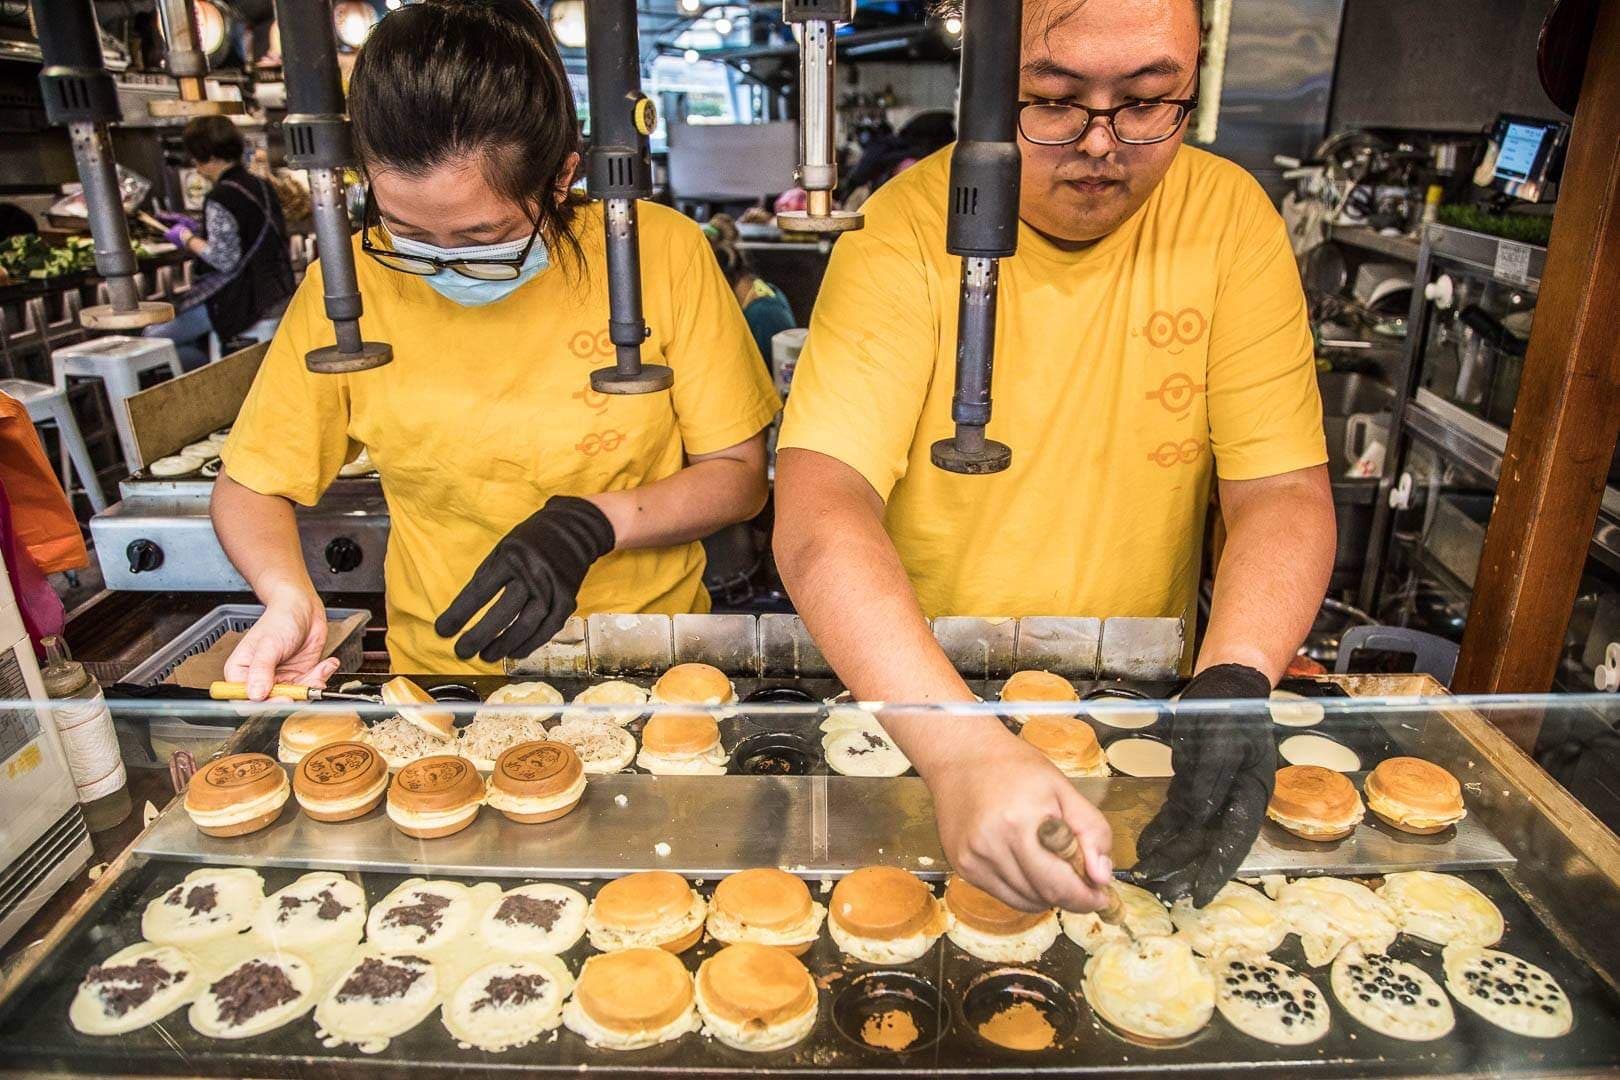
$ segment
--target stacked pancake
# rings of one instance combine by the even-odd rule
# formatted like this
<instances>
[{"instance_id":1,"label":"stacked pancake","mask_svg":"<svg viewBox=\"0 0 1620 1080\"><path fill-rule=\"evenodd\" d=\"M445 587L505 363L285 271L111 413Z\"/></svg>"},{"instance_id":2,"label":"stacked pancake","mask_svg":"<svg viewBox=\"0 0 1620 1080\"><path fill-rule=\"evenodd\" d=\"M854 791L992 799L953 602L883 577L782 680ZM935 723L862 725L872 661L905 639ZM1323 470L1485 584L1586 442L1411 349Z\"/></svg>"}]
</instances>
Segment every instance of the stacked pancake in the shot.
<instances>
[{"instance_id":1,"label":"stacked pancake","mask_svg":"<svg viewBox=\"0 0 1620 1080\"><path fill-rule=\"evenodd\" d=\"M734 686L729 678L717 668L704 663L683 663L670 668L657 680L650 693L650 701L663 704L713 706L734 704L737 699Z\"/></svg>"},{"instance_id":2,"label":"stacked pancake","mask_svg":"<svg viewBox=\"0 0 1620 1080\"><path fill-rule=\"evenodd\" d=\"M263 829L276 820L291 795L291 783L281 766L267 754L245 753L228 756L207 765L194 775L187 788L184 803L187 814L203 834L219 837L241 836Z\"/></svg>"},{"instance_id":3,"label":"stacked pancake","mask_svg":"<svg viewBox=\"0 0 1620 1080\"><path fill-rule=\"evenodd\" d=\"M295 798L307 816L317 821L336 822L360 817L374 809L382 800L389 786L388 770L381 756L368 744L358 741L340 741L325 744L302 756L294 772L292 784Z\"/></svg>"},{"instance_id":4,"label":"stacked pancake","mask_svg":"<svg viewBox=\"0 0 1620 1080\"><path fill-rule=\"evenodd\" d=\"M531 824L557 820L578 806L586 788L585 772L575 751L566 744L547 741L533 741L515 745L501 754L490 775L486 795L487 803L515 822Z\"/></svg>"},{"instance_id":5,"label":"stacked pancake","mask_svg":"<svg viewBox=\"0 0 1620 1080\"><path fill-rule=\"evenodd\" d=\"M1041 715L1029 718L1021 728L1020 736L1039 750L1067 777L1105 777L1109 775L1108 761L1092 728L1084 721L1064 716Z\"/></svg>"},{"instance_id":6,"label":"stacked pancake","mask_svg":"<svg viewBox=\"0 0 1620 1080\"><path fill-rule=\"evenodd\" d=\"M1267 817L1289 832L1304 839L1325 842L1339 840L1351 835L1364 816L1364 808L1353 784L1342 774L1322 767L1293 765L1277 771L1274 791L1266 810Z\"/></svg>"},{"instance_id":7,"label":"stacked pancake","mask_svg":"<svg viewBox=\"0 0 1620 1080\"><path fill-rule=\"evenodd\" d=\"M637 766L656 775L722 775L726 772L727 755L721 743L718 725L713 717L704 713L659 713L647 721L642 733L642 748L636 759Z\"/></svg>"},{"instance_id":8,"label":"stacked pancake","mask_svg":"<svg viewBox=\"0 0 1620 1080\"><path fill-rule=\"evenodd\" d=\"M344 741L366 741L367 728L357 713L345 711L329 711L317 709L307 709L293 713L284 720L279 731L277 758L283 763L296 764L310 751L324 743Z\"/></svg>"},{"instance_id":9,"label":"stacked pancake","mask_svg":"<svg viewBox=\"0 0 1620 1080\"><path fill-rule=\"evenodd\" d=\"M754 868L729 875L716 886L709 908L706 927L713 938L726 944L751 943L778 947L801 956L818 938L827 909L812 899L808 888L800 878L776 868Z\"/></svg>"},{"instance_id":10,"label":"stacked pancake","mask_svg":"<svg viewBox=\"0 0 1620 1080\"><path fill-rule=\"evenodd\" d=\"M396 772L387 794L387 814L402 833L420 839L440 838L461 831L475 820L485 797L484 784L470 761L453 755L438 755L415 760Z\"/></svg>"},{"instance_id":11,"label":"stacked pancake","mask_svg":"<svg viewBox=\"0 0 1620 1080\"><path fill-rule=\"evenodd\" d=\"M924 882L902 869L880 865L860 868L842 879L833 890L829 907L831 937L845 954L868 963L886 964L910 962L924 955L950 926L950 916Z\"/></svg>"},{"instance_id":12,"label":"stacked pancake","mask_svg":"<svg viewBox=\"0 0 1620 1080\"><path fill-rule=\"evenodd\" d=\"M675 1039L699 1028L693 980L677 956L659 947L631 947L588 957L582 968L572 995L563 1010L563 1023L594 1047L615 1050L635 1050Z\"/></svg>"},{"instance_id":13,"label":"stacked pancake","mask_svg":"<svg viewBox=\"0 0 1620 1080\"><path fill-rule=\"evenodd\" d=\"M988 893L958 876L952 876L945 889L944 905L950 917L947 935L953 943L978 959L1000 963L1026 963L1038 959L1056 940L1060 931L1058 913L1054 910L1031 913L1014 909Z\"/></svg>"},{"instance_id":14,"label":"stacked pancake","mask_svg":"<svg viewBox=\"0 0 1620 1080\"><path fill-rule=\"evenodd\" d=\"M805 966L789 952L758 943L744 942L727 946L701 964L695 981L695 1003L707 1034L736 1049L754 1052L776 1051L803 1040L815 1025L818 997L817 985Z\"/></svg>"},{"instance_id":15,"label":"stacked pancake","mask_svg":"<svg viewBox=\"0 0 1620 1080\"><path fill-rule=\"evenodd\" d=\"M598 892L587 913L586 926L592 946L603 951L654 947L679 954L701 938L707 910L705 902L680 875L665 871L647 871L628 875L605 884Z\"/></svg>"},{"instance_id":16,"label":"stacked pancake","mask_svg":"<svg viewBox=\"0 0 1620 1080\"><path fill-rule=\"evenodd\" d=\"M1380 762L1367 777L1364 786L1368 808L1379 818L1396 829L1415 834L1432 834L1440 832L1459 821L1466 815L1459 782L1444 768L1422 759L1410 757L1393 757Z\"/></svg>"},{"instance_id":17,"label":"stacked pancake","mask_svg":"<svg viewBox=\"0 0 1620 1080\"><path fill-rule=\"evenodd\" d=\"M1079 702L1079 694L1067 680L1049 672L1038 670L1021 670L1013 674L1003 686L999 696L1001 702L1013 704L1020 703ZM1015 713L1014 720L1026 725L1031 717Z\"/></svg>"}]
</instances>

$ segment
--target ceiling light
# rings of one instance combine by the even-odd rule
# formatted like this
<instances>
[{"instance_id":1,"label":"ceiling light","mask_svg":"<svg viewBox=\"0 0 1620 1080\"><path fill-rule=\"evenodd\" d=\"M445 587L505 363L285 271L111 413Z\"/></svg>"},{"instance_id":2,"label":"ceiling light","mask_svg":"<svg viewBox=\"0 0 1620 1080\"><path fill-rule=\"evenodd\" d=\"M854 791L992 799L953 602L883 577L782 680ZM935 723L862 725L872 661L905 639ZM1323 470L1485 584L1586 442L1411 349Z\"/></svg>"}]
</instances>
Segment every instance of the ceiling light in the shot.
<instances>
[{"instance_id":1,"label":"ceiling light","mask_svg":"<svg viewBox=\"0 0 1620 1080\"><path fill-rule=\"evenodd\" d=\"M586 44L586 20L584 0L555 0L550 9L549 22L559 45L566 48L576 49L583 48Z\"/></svg>"},{"instance_id":2,"label":"ceiling light","mask_svg":"<svg viewBox=\"0 0 1620 1080\"><path fill-rule=\"evenodd\" d=\"M963 22L960 17L952 16L945 19L945 28L948 34L956 37L962 33L963 26Z\"/></svg>"},{"instance_id":3,"label":"ceiling light","mask_svg":"<svg viewBox=\"0 0 1620 1080\"><path fill-rule=\"evenodd\" d=\"M700 58L700 53L694 49L686 49L683 55L683 58L687 64L696 64Z\"/></svg>"},{"instance_id":4,"label":"ceiling light","mask_svg":"<svg viewBox=\"0 0 1620 1080\"><path fill-rule=\"evenodd\" d=\"M690 14L695 14L701 10L703 0L679 0L679 7L681 11Z\"/></svg>"}]
</instances>

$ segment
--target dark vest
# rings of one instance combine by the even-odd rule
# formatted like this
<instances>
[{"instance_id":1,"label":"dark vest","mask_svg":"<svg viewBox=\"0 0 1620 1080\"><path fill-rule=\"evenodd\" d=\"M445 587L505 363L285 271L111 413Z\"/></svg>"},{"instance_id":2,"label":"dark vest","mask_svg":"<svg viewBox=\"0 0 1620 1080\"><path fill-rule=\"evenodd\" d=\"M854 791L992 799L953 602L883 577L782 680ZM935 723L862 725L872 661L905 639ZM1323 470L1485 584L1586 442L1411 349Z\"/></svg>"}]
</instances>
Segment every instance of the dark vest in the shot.
<instances>
[{"instance_id":1,"label":"dark vest","mask_svg":"<svg viewBox=\"0 0 1620 1080\"><path fill-rule=\"evenodd\" d=\"M295 284L289 256L286 223L271 184L238 165L223 173L206 198L227 210L237 221L243 259L206 302L210 321L223 344L259 320L276 312L294 292Z\"/></svg>"}]
</instances>

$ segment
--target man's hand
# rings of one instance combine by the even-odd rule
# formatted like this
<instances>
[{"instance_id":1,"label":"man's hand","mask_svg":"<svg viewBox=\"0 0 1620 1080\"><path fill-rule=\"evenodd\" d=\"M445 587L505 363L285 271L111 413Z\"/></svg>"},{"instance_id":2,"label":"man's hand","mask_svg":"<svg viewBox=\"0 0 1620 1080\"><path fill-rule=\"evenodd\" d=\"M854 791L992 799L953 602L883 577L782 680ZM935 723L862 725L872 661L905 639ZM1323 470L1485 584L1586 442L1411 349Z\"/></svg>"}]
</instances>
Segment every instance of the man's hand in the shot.
<instances>
[{"instance_id":1,"label":"man's hand","mask_svg":"<svg viewBox=\"0 0 1620 1080\"><path fill-rule=\"evenodd\" d=\"M1178 712L1171 722L1170 738L1174 771L1166 803L1137 839L1138 862L1132 875L1151 884L1164 899L1175 899L1190 893L1195 905L1204 906L1236 873L1259 832L1275 784L1276 754L1271 722L1262 705L1259 711ZM1222 664L1203 671L1183 691L1180 701L1266 699L1271 689L1270 679L1259 671L1239 664Z\"/></svg>"},{"instance_id":2,"label":"man's hand","mask_svg":"<svg viewBox=\"0 0 1620 1080\"><path fill-rule=\"evenodd\" d=\"M327 635L327 623L324 605L313 591L290 590L268 598L265 612L243 637L225 663L223 673L227 680L246 683L248 700L264 701L275 683L322 687L337 669L339 662L336 658L321 659Z\"/></svg>"},{"instance_id":3,"label":"man's hand","mask_svg":"<svg viewBox=\"0 0 1620 1080\"><path fill-rule=\"evenodd\" d=\"M936 768L926 778L933 796L938 831L951 866L966 879L1019 910L1036 911L1056 907L1079 913L1106 907L1107 896L1099 887L1111 882L1111 828L1106 820L1042 754L1006 731L986 741L985 752L957 756ZM1088 880L1083 880L1070 864L1043 848L1037 834L1042 822L1051 817L1061 818L1078 838ZM960 718L943 718L934 722L952 723Z\"/></svg>"},{"instance_id":4,"label":"man's hand","mask_svg":"<svg viewBox=\"0 0 1620 1080\"><path fill-rule=\"evenodd\" d=\"M479 621L456 641L455 654L464 661L477 654L486 662L529 655L555 635L575 609L579 587L595 561L615 549L615 529L602 511L589 500L568 496L552 496L543 507L500 540L435 624L437 635L447 638L456 634L485 605L495 601Z\"/></svg>"}]
</instances>

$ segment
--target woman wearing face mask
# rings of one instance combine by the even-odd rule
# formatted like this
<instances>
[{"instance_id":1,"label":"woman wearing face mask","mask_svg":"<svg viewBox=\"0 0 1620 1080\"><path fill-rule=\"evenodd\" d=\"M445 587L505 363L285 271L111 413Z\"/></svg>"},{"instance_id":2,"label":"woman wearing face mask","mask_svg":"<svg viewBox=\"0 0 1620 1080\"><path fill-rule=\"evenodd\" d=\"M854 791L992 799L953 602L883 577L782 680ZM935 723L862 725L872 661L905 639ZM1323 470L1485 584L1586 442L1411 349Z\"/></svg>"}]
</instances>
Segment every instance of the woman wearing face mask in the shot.
<instances>
[{"instance_id":1,"label":"woman wearing face mask","mask_svg":"<svg viewBox=\"0 0 1620 1080\"><path fill-rule=\"evenodd\" d=\"M642 356L675 369L673 390L640 396L602 396L589 387L590 370L612 364L601 206L569 199L580 133L565 70L545 22L526 0L429 0L388 14L359 53L348 93L356 146L369 185L364 230L355 241L365 338L392 344L392 364L348 375L314 374L304 368L305 351L332 343L317 262L294 299L231 433L213 500L213 523L228 554L267 608L228 660L225 673L262 699L273 680L322 684L337 662L320 660L327 626L300 552L292 504L313 505L341 467L364 447L379 472L392 519L386 569L389 652L396 672L488 671L545 643L572 612L705 612L701 537L758 513L766 497L763 432L779 406L736 303L696 224L655 205L641 207L642 286L649 336Z\"/></svg>"}]
</instances>

